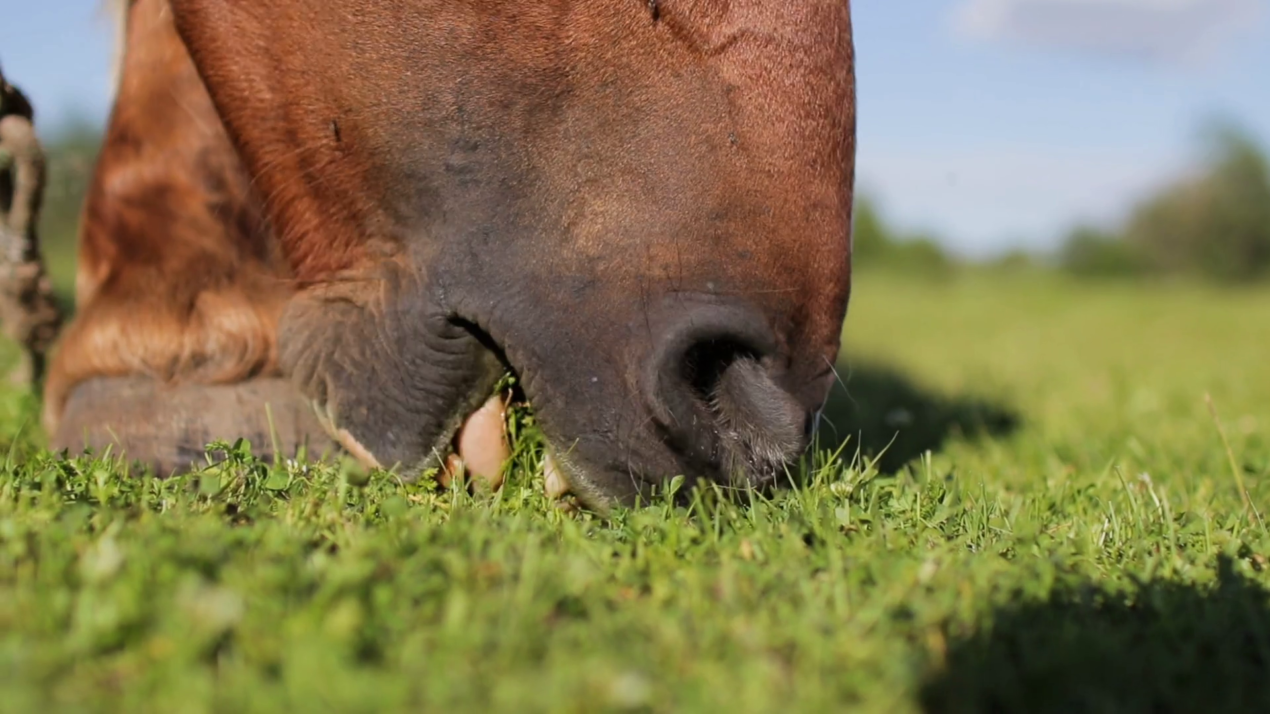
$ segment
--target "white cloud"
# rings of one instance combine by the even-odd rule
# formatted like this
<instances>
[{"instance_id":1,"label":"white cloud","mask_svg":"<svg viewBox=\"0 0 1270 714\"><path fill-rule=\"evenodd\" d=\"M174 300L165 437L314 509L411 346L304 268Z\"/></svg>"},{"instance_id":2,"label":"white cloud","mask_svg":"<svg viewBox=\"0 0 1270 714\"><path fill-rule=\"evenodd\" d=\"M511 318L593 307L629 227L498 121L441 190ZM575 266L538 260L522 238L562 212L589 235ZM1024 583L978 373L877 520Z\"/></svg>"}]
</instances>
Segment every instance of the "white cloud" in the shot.
<instances>
[{"instance_id":1,"label":"white cloud","mask_svg":"<svg viewBox=\"0 0 1270 714\"><path fill-rule=\"evenodd\" d=\"M1188 64L1210 60L1228 46L1229 42L1254 26L1263 17L1267 0L964 0L955 16L956 29L963 35L980 40L1013 42L1042 47L1141 59L1170 64Z\"/></svg>"}]
</instances>

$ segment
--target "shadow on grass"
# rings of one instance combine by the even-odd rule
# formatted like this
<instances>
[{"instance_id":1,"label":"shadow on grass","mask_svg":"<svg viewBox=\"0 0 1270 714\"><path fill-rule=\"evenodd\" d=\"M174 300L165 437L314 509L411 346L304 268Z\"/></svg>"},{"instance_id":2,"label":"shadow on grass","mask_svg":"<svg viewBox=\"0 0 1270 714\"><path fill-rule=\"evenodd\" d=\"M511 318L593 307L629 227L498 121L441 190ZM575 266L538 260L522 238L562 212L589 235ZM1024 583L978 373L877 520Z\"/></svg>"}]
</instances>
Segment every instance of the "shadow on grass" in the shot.
<instances>
[{"instance_id":1,"label":"shadow on grass","mask_svg":"<svg viewBox=\"0 0 1270 714\"><path fill-rule=\"evenodd\" d=\"M901 373L885 367L853 360L851 368L839 364L838 372L843 382L835 385L825 406L819 434L820 448L832 450L848 441L844 456L853 455L858 447L862 454L871 457L882 454L877 467L884 473L893 473L928 450L936 451L951 437L1005 436L1018 429L1020 416L1008 407L970 396L945 396L926 389Z\"/></svg>"},{"instance_id":2,"label":"shadow on grass","mask_svg":"<svg viewBox=\"0 0 1270 714\"><path fill-rule=\"evenodd\" d=\"M1018 605L996 613L985 631L949 646L945 667L922 687L921 704L928 714L988 713L1069 714L1082 712L1225 713L1270 711L1270 591L1234 570L1231 560L1220 560L1217 584L1204 588L1158 581L1145 584L1125 598L1093 587L1056 593L1044 602Z\"/></svg>"}]
</instances>

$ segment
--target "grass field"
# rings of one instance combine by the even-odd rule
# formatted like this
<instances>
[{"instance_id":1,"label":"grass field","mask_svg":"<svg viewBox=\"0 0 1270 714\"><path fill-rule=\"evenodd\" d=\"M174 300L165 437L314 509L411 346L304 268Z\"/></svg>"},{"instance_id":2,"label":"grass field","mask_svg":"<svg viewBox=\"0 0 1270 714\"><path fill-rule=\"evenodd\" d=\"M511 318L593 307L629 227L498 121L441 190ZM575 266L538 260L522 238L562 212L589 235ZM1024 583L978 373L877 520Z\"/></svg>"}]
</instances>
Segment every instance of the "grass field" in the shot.
<instances>
[{"instance_id":1,"label":"grass field","mask_svg":"<svg viewBox=\"0 0 1270 714\"><path fill-rule=\"evenodd\" d=\"M1270 292L1077 283L1050 276L974 274L930 282L863 272L856 282L838 391L829 410L837 429L823 428L826 452L845 438L844 459L815 458L798 487L766 500L737 504L702 493L686 508L662 501L603 521L553 510L542 497L532 427L523 432L513 477L498 495L442 492L345 467L258 464L240 449L200 476L163 483L126 476L115 463L56 460L40 451L32 399L12 394L0 400L0 444L8 455L0 479L0 709L7 711L249 712L260 711L483 711L1227 712L1270 711L1270 304Z\"/></svg>"}]
</instances>

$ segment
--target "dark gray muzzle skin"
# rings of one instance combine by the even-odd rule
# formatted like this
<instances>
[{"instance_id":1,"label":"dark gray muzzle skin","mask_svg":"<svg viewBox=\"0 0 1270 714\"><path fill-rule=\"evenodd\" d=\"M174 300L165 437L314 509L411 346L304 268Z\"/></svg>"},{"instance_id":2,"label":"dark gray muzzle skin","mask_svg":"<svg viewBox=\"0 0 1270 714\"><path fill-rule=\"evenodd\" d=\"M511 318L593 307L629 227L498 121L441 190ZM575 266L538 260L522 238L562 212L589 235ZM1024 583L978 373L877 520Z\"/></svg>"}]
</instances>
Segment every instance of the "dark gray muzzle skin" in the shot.
<instances>
[{"instance_id":1,"label":"dark gray muzzle skin","mask_svg":"<svg viewBox=\"0 0 1270 714\"><path fill-rule=\"evenodd\" d=\"M651 416L666 440L694 471L713 475L735 485L761 486L771 482L781 468L805 449L810 412L777 382L780 376L776 336L758 311L735 301L722 301L704 296L677 295L673 301L677 313L656 338L643 390Z\"/></svg>"},{"instance_id":2,"label":"dark gray muzzle skin","mask_svg":"<svg viewBox=\"0 0 1270 714\"><path fill-rule=\"evenodd\" d=\"M446 169L428 178L429 193L411 192L400 213L411 235L427 236L381 262L369 287L338 283L307 291L290 305L279 330L284 365L337 430L344 429L383 466L400 465L407 475L438 465L464 416L481 404L505 368L517 373L561 471L580 500L597 510L632 503L675 475L744 487L770 485L805 448L812 416L825 400L824 349L801 350L800 327L810 320L800 295L768 289L770 279L749 269L740 251L731 260L698 258L676 275L646 256L649 250L667 254L677 222L653 205L643 226L613 226L601 258L570 233L551 196L520 192L544 183L507 149L492 131L450 142L441 157L425 161ZM722 237L737 220L727 211L717 211L713 231ZM417 178L399 182L417 190Z\"/></svg>"},{"instance_id":3,"label":"dark gray muzzle skin","mask_svg":"<svg viewBox=\"0 0 1270 714\"><path fill-rule=\"evenodd\" d=\"M560 202L531 188L545 184L495 129L468 125L463 135L441 146L441 156L420 158L417 163L445 167L427 177L428 192L419 193L420 178L403 176L398 216L418 240L380 264L371 289L339 283L308 291L290 305L280 328L283 364L337 430L344 429L383 466L399 465L406 475L437 466L464 416L481 404L505 368L516 373L564 477L583 503L598 510L631 503L677 475L744 487L770 485L805 448L811 416L823 403L821 351L797 351L805 309L788 291L766 289L771 281L748 267L742 254L730 260L697 258L679 273L664 270L663 259L649 260L648 251L667 254L682 220L673 215L674 200L646 207L642 225L610 226L600 257L568 230L568 221L553 209ZM721 242L737 218L716 210L712 230Z\"/></svg>"},{"instance_id":4,"label":"dark gray muzzle skin","mask_svg":"<svg viewBox=\"0 0 1270 714\"><path fill-rule=\"evenodd\" d=\"M761 311L742 300L701 293L669 292L645 302L632 300L625 319L619 319L606 299L604 312L590 316L585 300L557 313L533 309L539 319L483 320L474 311L470 320L500 346L509 366L518 373L557 464L581 501L599 510L632 503L676 475L685 476L690 484L701 478L736 487L762 487L772 484L806 448L813 415L823 402L823 393L780 353L781 337Z\"/></svg>"}]
</instances>

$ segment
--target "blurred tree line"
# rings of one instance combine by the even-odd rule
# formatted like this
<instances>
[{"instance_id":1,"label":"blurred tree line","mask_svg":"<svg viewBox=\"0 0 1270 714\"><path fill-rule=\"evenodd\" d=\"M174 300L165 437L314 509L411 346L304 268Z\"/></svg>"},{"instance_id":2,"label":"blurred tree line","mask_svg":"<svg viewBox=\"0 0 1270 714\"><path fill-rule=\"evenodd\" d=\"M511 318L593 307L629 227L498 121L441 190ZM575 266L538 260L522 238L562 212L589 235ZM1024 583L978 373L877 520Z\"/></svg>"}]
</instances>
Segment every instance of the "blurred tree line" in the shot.
<instances>
[{"instance_id":1,"label":"blurred tree line","mask_svg":"<svg viewBox=\"0 0 1270 714\"><path fill-rule=\"evenodd\" d=\"M47 167L47 183L40 223L40 241L49 274L59 298L65 304L72 302L77 248L77 232L81 209L100 146L102 134L100 127L88 121L76 120L48 130L37 124L46 155Z\"/></svg>"},{"instance_id":2,"label":"blurred tree line","mask_svg":"<svg viewBox=\"0 0 1270 714\"><path fill-rule=\"evenodd\" d=\"M1060 253L1059 262L1067 271L1084 276L1180 276L1199 277L1225 283L1248 283L1270 277L1270 162L1265 151L1250 135L1229 124L1220 124L1206 131L1206 156L1199 172L1174 182L1136 206L1122 225L1110 230L1081 225L1070 233Z\"/></svg>"},{"instance_id":3,"label":"blurred tree line","mask_svg":"<svg viewBox=\"0 0 1270 714\"><path fill-rule=\"evenodd\" d=\"M952 273L956 266L954 260L939 244L935 237L926 233L906 233L889 224L875 199L865 193L858 193L855 198L853 213L853 266L861 268L877 268L933 276L944 276Z\"/></svg>"}]
</instances>

